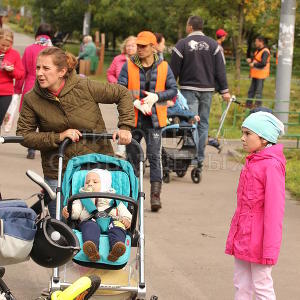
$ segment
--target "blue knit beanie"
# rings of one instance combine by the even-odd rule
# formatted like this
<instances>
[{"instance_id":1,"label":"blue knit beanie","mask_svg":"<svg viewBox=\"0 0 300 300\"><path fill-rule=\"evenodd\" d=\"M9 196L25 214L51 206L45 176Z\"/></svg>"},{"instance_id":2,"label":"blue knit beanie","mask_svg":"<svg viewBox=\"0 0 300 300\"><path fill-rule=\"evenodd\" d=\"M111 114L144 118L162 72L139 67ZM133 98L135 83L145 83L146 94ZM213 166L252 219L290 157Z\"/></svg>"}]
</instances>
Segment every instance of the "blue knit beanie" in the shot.
<instances>
[{"instance_id":1,"label":"blue knit beanie","mask_svg":"<svg viewBox=\"0 0 300 300\"><path fill-rule=\"evenodd\" d=\"M259 111L260 112L253 113L248 116L244 121L242 125L242 127L243 127L247 128L256 133L256 134L269 142L276 144L277 142L278 136L284 134L284 124L277 118L272 114L271 113Z\"/></svg>"}]
</instances>

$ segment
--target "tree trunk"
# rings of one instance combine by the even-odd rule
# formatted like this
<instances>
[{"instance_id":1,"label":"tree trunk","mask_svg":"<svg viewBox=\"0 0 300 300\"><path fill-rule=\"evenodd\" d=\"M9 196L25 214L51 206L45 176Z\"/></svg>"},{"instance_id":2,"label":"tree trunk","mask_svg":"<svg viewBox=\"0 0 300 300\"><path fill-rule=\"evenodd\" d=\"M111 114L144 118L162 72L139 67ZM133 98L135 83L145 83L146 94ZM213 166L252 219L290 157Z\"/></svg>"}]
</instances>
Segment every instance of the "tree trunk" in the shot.
<instances>
[{"instance_id":1,"label":"tree trunk","mask_svg":"<svg viewBox=\"0 0 300 300\"><path fill-rule=\"evenodd\" d=\"M117 34L113 33L113 38L112 43L113 49L115 52L116 46L116 35Z\"/></svg>"},{"instance_id":2,"label":"tree trunk","mask_svg":"<svg viewBox=\"0 0 300 300\"><path fill-rule=\"evenodd\" d=\"M244 1L243 1L239 4L238 11L239 29L238 34L236 40L236 53L235 60L236 58L235 72L236 90L236 94L239 95L240 91L241 63L242 51L243 41L242 37L243 33L244 19L244 11L243 13L244 7Z\"/></svg>"}]
</instances>

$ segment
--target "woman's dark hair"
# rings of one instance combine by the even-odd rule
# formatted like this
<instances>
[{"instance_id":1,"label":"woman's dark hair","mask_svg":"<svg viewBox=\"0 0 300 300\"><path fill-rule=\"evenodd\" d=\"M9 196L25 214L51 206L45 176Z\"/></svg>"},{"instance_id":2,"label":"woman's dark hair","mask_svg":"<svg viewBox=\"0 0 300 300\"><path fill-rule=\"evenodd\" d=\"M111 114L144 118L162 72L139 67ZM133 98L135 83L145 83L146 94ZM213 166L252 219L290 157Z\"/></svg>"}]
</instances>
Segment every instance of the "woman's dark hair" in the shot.
<instances>
[{"instance_id":1,"label":"woman's dark hair","mask_svg":"<svg viewBox=\"0 0 300 300\"><path fill-rule=\"evenodd\" d=\"M193 29L194 30L202 30L203 28L203 21L201 17L197 16L192 16L190 17L189 18L187 24L191 26Z\"/></svg>"},{"instance_id":2,"label":"woman's dark hair","mask_svg":"<svg viewBox=\"0 0 300 300\"><path fill-rule=\"evenodd\" d=\"M161 42L164 37L161 33L154 33L155 37L156 35L157 44L159 44Z\"/></svg>"},{"instance_id":3,"label":"woman's dark hair","mask_svg":"<svg viewBox=\"0 0 300 300\"><path fill-rule=\"evenodd\" d=\"M40 35L46 35L50 37L51 40L53 37L53 33L51 25L47 23L43 23L41 24L40 24L36 32L35 37L35 38Z\"/></svg>"},{"instance_id":4,"label":"woman's dark hair","mask_svg":"<svg viewBox=\"0 0 300 300\"><path fill-rule=\"evenodd\" d=\"M71 72L76 68L78 62L77 61L76 57L72 54L61 49L62 48L54 47L49 47L42 50L39 54L39 56L52 56L53 62L53 64L59 69L57 70L61 70L64 68L68 69L64 77L68 77Z\"/></svg>"}]
</instances>

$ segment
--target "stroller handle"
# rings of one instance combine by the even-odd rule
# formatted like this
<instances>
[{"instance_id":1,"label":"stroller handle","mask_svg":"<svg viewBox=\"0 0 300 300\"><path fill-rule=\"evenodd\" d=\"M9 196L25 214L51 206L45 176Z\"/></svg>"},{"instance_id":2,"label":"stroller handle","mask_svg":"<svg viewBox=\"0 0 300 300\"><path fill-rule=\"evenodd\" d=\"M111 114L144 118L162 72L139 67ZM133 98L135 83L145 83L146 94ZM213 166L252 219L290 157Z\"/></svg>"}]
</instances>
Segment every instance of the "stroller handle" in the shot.
<instances>
[{"instance_id":1,"label":"stroller handle","mask_svg":"<svg viewBox=\"0 0 300 300\"><path fill-rule=\"evenodd\" d=\"M103 133L86 133L82 132L82 136L81 139L93 139L96 141L99 139L106 139L110 140L113 139L113 134ZM67 138L60 144L59 151L59 157L63 157L64 155L65 150L68 145L72 143L72 140L68 138ZM138 157L140 157L141 161L144 161L144 153L141 146L136 140L132 138L131 143L132 144L138 149Z\"/></svg>"},{"instance_id":2,"label":"stroller handle","mask_svg":"<svg viewBox=\"0 0 300 300\"><path fill-rule=\"evenodd\" d=\"M0 136L0 144L9 143L20 143L24 141L24 137L22 136Z\"/></svg>"}]
</instances>

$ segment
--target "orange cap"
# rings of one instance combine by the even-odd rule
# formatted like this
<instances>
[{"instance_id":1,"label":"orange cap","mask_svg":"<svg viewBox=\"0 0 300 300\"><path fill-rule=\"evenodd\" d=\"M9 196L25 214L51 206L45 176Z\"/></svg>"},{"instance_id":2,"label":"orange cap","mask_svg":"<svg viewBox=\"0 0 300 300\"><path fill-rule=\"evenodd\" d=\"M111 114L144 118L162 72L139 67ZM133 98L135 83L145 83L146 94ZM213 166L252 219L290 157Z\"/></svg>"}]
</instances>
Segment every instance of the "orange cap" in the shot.
<instances>
[{"instance_id":1,"label":"orange cap","mask_svg":"<svg viewBox=\"0 0 300 300\"><path fill-rule=\"evenodd\" d=\"M148 31L142 31L137 35L136 44L145 45L153 44L155 47L157 44L156 36L152 33L153 32Z\"/></svg>"}]
</instances>

